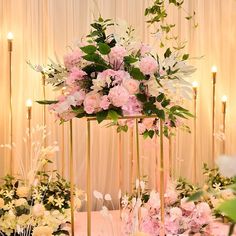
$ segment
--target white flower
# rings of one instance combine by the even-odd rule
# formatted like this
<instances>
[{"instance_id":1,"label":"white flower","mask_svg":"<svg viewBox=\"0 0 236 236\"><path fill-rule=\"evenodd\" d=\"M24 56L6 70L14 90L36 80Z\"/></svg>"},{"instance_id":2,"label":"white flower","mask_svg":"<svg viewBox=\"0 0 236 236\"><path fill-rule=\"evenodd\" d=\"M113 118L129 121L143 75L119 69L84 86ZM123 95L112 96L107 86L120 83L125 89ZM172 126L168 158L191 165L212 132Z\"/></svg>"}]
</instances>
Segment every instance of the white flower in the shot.
<instances>
[{"instance_id":1,"label":"white flower","mask_svg":"<svg viewBox=\"0 0 236 236\"><path fill-rule=\"evenodd\" d=\"M110 194L106 194L104 198L106 201L111 201L112 199Z\"/></svg>"},{"instance_id":2,"label":"white flower","mask_svg":"<svg viewBox=\"0 0 236 236\"><path fill-rule=\"evenodd\" d=\"M35 204L32 209L32 214L37 217L40 217L44 215L45 209L44 205L40 204Z\"/></svg>"},{"instance_id":3,"label":"white flower","mask_svg":"<svg viewBox=\"0 0 236 236\"><path fill-rule=\"evenodd\" d=\"M127 205L129 204L129 196L128 195L124 195L121 202L124 208L128 206Z\"/></svg>"},{"instance_id":4,"label":"white flower","mask_svg":"<svg viewBox=\"0 0 236 236\"><path fill-rule=\"evenodd\" d=\"M5 203L4 204L4 199L0 198L0 209L2 209L4 207Z\"/></svg>"},{"instance_id":5,"label":"white flower","mask_svg":"<svg viewBox=\"0 0 236 236\"><path fill-rule=\"evenodd\" d=\"M25 197L27 197L29 193L30 190L29 187L23 186L22 187L18 187L17 190L17 195L22 198Z\"/></svg>"},{"instance_id":6,"label":"white flower","mask_svg":"<svg viewBox=\"0 0 236 236\"><path fill-rule=\"evenodd\" d=\"M62 207L64 203L64 199L60 198L58 198L54 200L55 204L55 206L58 206L59 208L63 208Z\"/></svg>"},{"instance_id":7,"label":"white flower","mask_svg":"<svg viewBox=\"0 0 236 236\"><path fill-rule=\"evenodd\" d=\"M39 226L34 228L32 236L52 236L53 230L51 227L47 226Z\"/></svg>"},{"instance_id":8,"label":"white flower","mask_svg":"<svg viewBox=\"0 0 236 236\"><path fill-rule=\"evenodd\" d=\"M94 190L93 194L96 199L97 197L98 201L99 199L103 199L103 194L95 190Z\"/></svg>"},{"instance_id":9,"label":"white flower","mask_svg":"<svg viewBox=\"0 0 236 236\"><path fill-rule=\"evenodd\" d=\"M224 176L230 178L236 176L236 157L223 155L224 156L220 156L216 161L217 166L218 165L220 173Z\"/></svg>"},{"instance_id":10,"label":"white flower","mask_svg":"<svg viewBox=\"0 0 236 236\"><path fill-rule=\"evenodd\" d=\"M5 194L5 198L7 198L12 199L14 194L14 191L12 190L8 191L6 191Z\"/></svg>"}]
</instances>

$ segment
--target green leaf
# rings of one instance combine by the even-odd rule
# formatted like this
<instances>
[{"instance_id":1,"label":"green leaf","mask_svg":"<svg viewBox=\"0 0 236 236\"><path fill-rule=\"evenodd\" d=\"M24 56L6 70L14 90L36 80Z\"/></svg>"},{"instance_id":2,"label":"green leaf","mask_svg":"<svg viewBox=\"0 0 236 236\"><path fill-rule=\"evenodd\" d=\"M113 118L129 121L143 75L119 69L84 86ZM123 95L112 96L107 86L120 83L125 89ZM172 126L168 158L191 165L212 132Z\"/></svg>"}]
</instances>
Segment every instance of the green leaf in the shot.
<instances>
[{"instance_id":1,"label":"green leaf","mask_svg":"<svg viewBox=\"0 0 236 236\"><path fill-rule=\"evenodd\" d=\"M111 49L106 43L99 43L99 51L101 54L106 55L110 53Z\"/></svg>"},{"instance_id":2,"label":"green leaf","mask_svg":"<svg viewBox=\"0 0 236 236\"><path fill-rule=\"evenodd\" d=\"M161 94L157 96L157 102L162 102L162 100L163 100L165 96L164 93L161 93Z\"/></svg>"},{"instance_id":3,"label":"green leaf","mask_svg":"<svg viewBox=\"0 0 236 236\"><path fill-rule=\"evenodd\" d=\"M155 112L159 118L163 120L164 122L165 118L165 114L164 110L162 110L156 109Z\"/></svg>"},{"instance_id":4,"label":"green leaf","mask_svg":"<svg viewBox=\"0 0 236 236\"><path fill-rule=\"evenodd\" d=\"M105 110L101 111L96 114L96 118L98 122L99 123L100 123L107 118L108 112L108 110Z\"/></svg>"},{"instance_id":5,"label":"green leaf","mask_svg":"<svg viewBox=\"0 0 236 236\"><path fill-rule=\"evenodd\" d=\"M95 62L99 62L99 61L101 58L99 54L86 54L88 55L84 55L83 58L88 61Z\"/></svg>"},{"instance_id":6,"label":"green leaf","mask_svg":"<svg viewBox=\"0 0 236 236\"><path fill-rule=\"evenodd\" d=\"M155 132L153 130L149 130L148 133L149 137L152 138L153 138Z\"/></svg>"},{"instance_id":7,"label":"green leaf","mask_svg":"<svg viewBox=\"0 0 236 236\"><path fill-rule=\"evenodd\" d=\"M197 192L191 195L187 200L187 202L199 200L200 198L204 193L203 191L197 191Z\"/></svg>"},{"instance_id":8,"label":"green leaf","mask_svg":"<svg viewBox=\"0 0 236 236\"><path fill-rule=\"evenodd\" d=\"M116 124L117 122L119 117L118 113L114 110L109 110L108 114L109 118L113 120Z\"/></svg>"},{"instance_id":9,"label":"green leaf","mask_svg":"<svg viewBox=\"0 0 236 236\"><path fill-rule=\"evenodd\" d=\"M87 45L89 46L80 47L80 48L84 53L88 54L92 54L96 52L97 48L93 45Z\"/></svg>"},{"instance_id":10,"label":"green leaf","mask_svg":"<svg viewBox=\"0 0 236 236\"><path fill-rule=\"evenodd\" d=\"M171 51L169 47L164 54L165 59L166 58L170 56L172 52Z\"/></svg>"},{"instance_id":11,"label":"green leaf","mask_svg":"<svg viewBox=\"0 0 236 236\"><path fill-rule=\"evenodd\" d=\"M136 94L137 99L142 102L146 102L147 100L147 98L145 94L138 93L140 94Z\"/></svg>"},{"instance_id":12,"label":"green leaf","mask_svg":"<svg viewBox=\"0 0 236 236\"><path fill-rule=\"evenodd\" d=\"M189 58L189 54L184 54L182 58L182 60L187 60Z\"/></svg>"},{"instance_id":13,"label":"green leaf","mask_svg":"<svg viewBox=\"0 0 236 236\"><path fill-rule=\"evenodd\" d=\"M125 56L124 58L124 62L127 64L131 64L137 62L138 60L138 59L132 56Z\"/></svg>"},{"instance_id":14,"label":"green leaf","mask_svg":"<svg viewBox=\"0 0 236 236\"><path fill-rule=\"evenodd\" d=\"M218 210L231 219L235 222L236 222L236 197L235 199L229 200L222 203L217 209Z\"/></svg>"},{"instance_id":15,"label":"green leaf","mask_svg":"<svg viewBox=\"0 0 236 236\"><path fill-rule=\"evenodd\" d=\"M170 99L167 99L161 102L162 107L165 107L169 105L170 103Z\"/></svg>"},{"instance_id":16,"label":"green leaf","mask_svg":"<svg viewBox=\"0 0 236 236\"><path fill-rule=\"evenodd\" d=\"M38 103L42 105L49 105L58 103L58 101L53 100L55 101L51 100L42 100L40 101L35 101Z\"/></svg>"},{"instance_id":17,"label":"green leaf","mask_svg":"<svg viewBox=\"0 0 236 236\"><path fill-rule=\"evenodd\" d=\"M134 79L139 80L145 80L146 79L145 75L141 72L139 68L137 68L133 67L130 72L130 74Z\"/></svg>"}]
</instances>

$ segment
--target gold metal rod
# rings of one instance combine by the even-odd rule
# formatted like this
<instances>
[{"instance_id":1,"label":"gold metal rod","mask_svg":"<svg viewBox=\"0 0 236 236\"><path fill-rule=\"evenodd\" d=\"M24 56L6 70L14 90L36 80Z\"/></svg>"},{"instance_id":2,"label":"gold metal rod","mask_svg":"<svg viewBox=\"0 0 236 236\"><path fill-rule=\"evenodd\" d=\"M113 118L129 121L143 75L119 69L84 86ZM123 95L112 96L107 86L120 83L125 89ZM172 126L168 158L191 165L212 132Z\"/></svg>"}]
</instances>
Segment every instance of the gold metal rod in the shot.
<instances>
[{"instance_id":1,"label":"gold metal rod","mask_svg":"<svg viewBox=\"0 0 236 236\"><path fill-rule=\"evenodd\" d=\"M73 149L73 126L72 121L71 119L69 124L70 128L70 161L70 194L71 212L71 230L72 236L76 235L74 233L75 228L74 219L74 172Z\"/></svg>"},{"instance_id":2,"label":"gold metal rod","mask_svg":"<svg viewBox=\"0 0 236 236\"><path fill-rule=\"evenodd\" d=\"M90 121L91 120L87 119L87 171L86 169L87 173L87 236L91 236L91 159L90 146L91 138L90 129L91 129L90 125Z\"/></svg>"},{"instance_id":3,"label":"gold metal rod","mask_svg":"<svg viewBox=\"0 0 236 236\"><path fill-rule=\"evenodd\" d=\"M139 137L138 124L138 120L136 117L136 153L137 161L136 159L137 163L137 178L140 182L141 177L140 168L140 156L139 141Z\"/></svg>"},{"instance_id":4,"label":"gold metal rod","mask_svg":"<svg viewBox=\"0 0 236 236\"><path fill-rule=\"evenodd\" d=\"M61 166L62 164L61 171L62 177L65 178L65 150L64 139L65 133L64 129L65 129L64 123L63 123L61 128L62 130L62 136L61 151Z\"/></svg>"},{"instance_id":5,"label":"gold metal rod","mask_svg":"<svg viewBox=\"0 0 236 236\"><path fill-rule=\"evenodd\" d=\"M130 141L129 143L130 143L129 147L130 145L130 180L129 182L131 183L129 185L130 191L131 194L133 189L132 188L133 179L134 171L134 146L133 139L134 135L133 128L132 126L130 129L129 137Z\"/></svg>"},{"instance_id":6,"label":"gold metal rod","mask_svg":"<svg viewBox=\"0 0 236 236\"><path fill-rule=\"evenodd\" d=\"M13 145L13 106L12 89L12 42L10 39L8 42L9 61L9 94L10 98L9 105L10 115L9 113L10 125L10 143L11 147L10 152L10 174L13 175L14 169Z\"/></svg>"},{"instance_id":7,"label":"gold metal rod","mask_svg":"<svg viewBox=\"0 0 236 236\"><path fill-rule=\"evenodd\" d=\"M173 173L172 158L172 141L171 128L169 131L169 136L168 140L169 144L169 173L171 180L173 177Z\"/></svg>"},{"instance_id":8,"label":"gold metal rod","mask_svg":"<svg viewBox=\"0 0 236 236\"><path fill-rule=\"evenodd\" d=\"M158 153L157 149L158 150L157 135L154 136L155 151L155 188L157 191L158 187Z\"/></svg>"},{"instance_id":9,"label":"gold metal rod","mask_svg":"<svg viewBox=\"0 0 236 236\"><path fill-rule=\"evenodd\" d=\"M212 100L213 98L212 103L212 163L211 163L213 168L214 164L215 164L215 89L216 81L214 76L213 81L213 95Z\"/></svg>"},{"instance_id":10,"label":"gold metal rod","mask_svg":"<svg viewBox=\"0 0 236 236\"><path fill-rule=\"evenodd\" d=\"M164 200L164 190L165 192L164 185L164 152L163 135L163 123L161 119L160 120L160 195L161 213L161 219L162 227L161 234L159 235L164 236L165 234L165 227L164 229L165 217Z\"/></svg>"},{"instance_id":11,"label":"gold metal rod","mask_svg":"<svg viewBox=\"0 0 236 236\"><path fill-rule=\"evenodd\" d=\"M121 150L122 146L121 142L122 142L121 132L119 132L118 135L118 170L119 186L119 190L122 194L122 183L123 185L122 176L122 155ZM119 201L119 206L120 216L121 218L121 201Z\"/></svg>"},{"instance_id":12,"label":"gold metal rod","mask_svg":"<svg viewBox=\"0 0 236 236\"><path fill-rule=\"evenodd\" d=\"M196 185L197 181L197 92L195 89L194 94L194 132L193 130L194 134L194 145L193 149L194 153L193 152L194 156L193 156L194 158L194 169L193 167L194 175L194 182Z\"/></svg>"}]
</instances>

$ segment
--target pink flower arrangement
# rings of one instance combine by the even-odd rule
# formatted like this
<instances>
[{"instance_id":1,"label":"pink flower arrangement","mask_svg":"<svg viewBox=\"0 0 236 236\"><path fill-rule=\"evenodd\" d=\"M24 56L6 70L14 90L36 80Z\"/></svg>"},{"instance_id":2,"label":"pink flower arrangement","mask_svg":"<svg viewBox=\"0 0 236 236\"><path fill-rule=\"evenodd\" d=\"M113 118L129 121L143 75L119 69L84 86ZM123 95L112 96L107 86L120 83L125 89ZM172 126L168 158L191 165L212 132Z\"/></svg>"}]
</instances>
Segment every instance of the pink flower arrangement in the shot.
<instances>
[{"instance_id":1,"label":"pink flower arrangement","mask_svg":"<svg viewBox=\"0 0 236 236\"><path fill-rule=\"evenodd\" d=\"M203 235L211 235L211 224L213 223L213 219L211 210L209 206L206 202L188 202L186 198L179 199L178 193L174 190L173 186L169 186L166 191L165 196L165 224L164 226L166 235ZM142 232L146 233L151 236L159 235L162 225L160 215L160 197L158 192L152 191L149 193L145 191L142 191L140 199L142 199L141 210L141 216L140 223L139 227ZM125 199L129 199L129 202L123 205L122 223L124 230L125 235L130 235L136 230L135 225L136 220L138 212L135 205L132 204L132 202L138 202L138 200L133 200L139 198L135 191L134 194L130 196L125 196Z\"/></svg>"},{"instance_id":2,"label":"pink flower arrangement","mask_svg":"<svg viewBox=\"0 0 236 236\"><path fill-rule=\"evenodd\" d=\"M171 101L170 95L163 90L162 81L162 77L168 80L172 83L181 74L177 71L185 68L181 68L180 65L186 66L186 60L179 56L178 57L168 48L164 56L162 66L159 60L160 55L152 54L152 47L143 43L137 43L124 39L125 42L117 41L113 33L108 34L106 30L112 25L111 21L100 19L92 24L92 30L86 42L82 42L71 52L64 56L64 65L53 63L45 68L35 69L47 76L47 82L55 86L64 87L66 92L54 101L41 101L41 103L47 104L51 104L50 111L54 112L61 121L67 121L75 117L80 118L88 116L96 116L97 120L101 122L108 117L118 124L117 120L121 116L130 116L138 114L146 116L156 116L157 118L153 124L145 121L140 130L144 132L149 128L154 131L147 134L151 137L155 131L158 134L157 120L161 119L167 123L170 119L173 127L179 116L185 117L189 115L188 111ZM172 71L170 67L166 62L170 56L173 64L178 64L180 68L178 70Z\"/></svg>"}]
</instances>

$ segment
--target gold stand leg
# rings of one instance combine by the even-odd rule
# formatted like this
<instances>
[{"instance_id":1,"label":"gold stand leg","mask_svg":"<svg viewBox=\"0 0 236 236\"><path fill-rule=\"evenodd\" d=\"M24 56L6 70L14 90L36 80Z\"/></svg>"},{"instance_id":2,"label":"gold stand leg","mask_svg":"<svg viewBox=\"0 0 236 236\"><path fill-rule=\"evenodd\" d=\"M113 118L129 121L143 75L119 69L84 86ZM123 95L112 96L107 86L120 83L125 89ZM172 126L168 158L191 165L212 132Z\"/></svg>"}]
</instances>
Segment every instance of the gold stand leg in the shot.
<instances>
[{"instance_id":1,"label":"gold stand leg","mask_svg":"<svg viewBox=\"0 0 236 236\"><path fill-rule=\"evenodd\" d=\"M137 151L136 155L137 159L136 158L137 164L137 178L140 182L141 176L140 171L141 173L140 166L140 157L139 142L139 138L138 123L138 119L136 119L136 153Z\"/></svg>"},{"instance_id":2,"label":"gold stand leg","mask_svg":"<svg viewBox=\"0 0 236 236\"><path fill-rule=\"evenodd\" d=\"M46 100L46 83L45 79L46 81L45 75L42 75L42 82L43 96L43 100ZM43 106L43 125L46 129L46 106ZM44 148L45 148L47 144L46 143L46 138L44 138Z\"/></svg>"},{"instance_id":3,"label":"gold stand leg","mask_svg":"<svg viewBox=\"0 0 236 236\"><path fill-rule=\"evenodd\" d=\"M130 147L130 183L129 185L130 191L131 194L133 189L132 188L132 187L134 171L134 159L133 161L134 155L134 150L133 139L134 135L133 128L130 128L130 135L129 133L130 137L129 135L130 143L129 141Z\"/></svg>"},{"instance_id":4,"label":"gold stand leg","mask_svg":"<svg viewBox=\"0 0 236 236\"><path fill-rule=\"evenodd\" d=\"M90 160L91 162L90 144L91 139L90 128L90 120L87 120L87 236L91 236L91 165Z\"/></svg>"},{"instance_id":5,"label":"gold stand leg","mask_svg":"<svg viewBox=\"0 0 236 236\"><path fill-rule=\"evenodd\" d=\"M157 191L158 187L158 153L157 149L158 150L157 135L155 135L154 137L155 141L154 139L155 147L155 188Z\"/></svg>"},{"instance_id":6,"label":"gold stand leg","mask_svg":"<svg viewBox=\"0 0 236 236\"><path fill-rule=\"evenodd\" d=\"M64 179L65 177L65 147L64 143L65 129L64 131L65 127L63 123L62 126L62 136L61 151L61 166L62 164L61 169L61 174Z\"/></svg>"},{"instance_id":7,"label":"gold stand leg","mask_svg":"<svg viewBox=\"0 0 236 236\"><path fill-rule=\"evenodd\" d=\"M165 217L164 200L164 156L163 139L163 123L161 119L160 121L160 194L161 212L161 219L162 227L161 234L159 235L163 236L165 235L164 222Z\"/></svg>"},{"instance_id":8,"label":"gold stand leg","mask_svg":"<svg viewBox=\"0 0 236 236\"><path fill-rule=\"evenodd\" d=\"M74 221L74 171L73 154L73 131L72 120L70 120L70 125L69 123L70 129L70 193L71 213L71 230L72 236L74 236L74 228L75 230Z\"/></svg>"},{"instance_id":9,"label":"gold stand leg","mask_svg":"<svg viewBox=\"0 0 236 236\"><path fill-rule=\"evenodd\" d=\"M172 140L171 129L170 129L169 133L170 131L168 142L169 140L169 175L172 180L173 178L173 170L172 155Z\"/></svg>"},{"instance_id":10,"label":"gold stand leg","mask_svg":"<svg viewBox=\"0 0 236 236\"><path fill-rule=\"evenodd\" d=\"M122 143L121 145L122 140L121 133L120 131L118 134L118 175L119 181L118 179L119 183L119 190L122 194L122 183L123 185L122 181L123 183L122 178L122 156L121 149ZM119 203L120 219L121 217L121 202L119 198Z\"/></svg>"}]
</instances>

